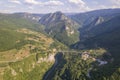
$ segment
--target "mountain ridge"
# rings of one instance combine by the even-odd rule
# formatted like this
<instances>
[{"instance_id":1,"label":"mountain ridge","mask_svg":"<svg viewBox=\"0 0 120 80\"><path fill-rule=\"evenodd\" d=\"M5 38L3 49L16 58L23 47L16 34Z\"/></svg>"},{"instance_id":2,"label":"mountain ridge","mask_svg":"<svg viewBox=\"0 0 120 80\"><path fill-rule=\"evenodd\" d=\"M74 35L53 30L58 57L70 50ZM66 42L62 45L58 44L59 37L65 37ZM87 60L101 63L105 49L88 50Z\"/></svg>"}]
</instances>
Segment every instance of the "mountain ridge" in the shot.
<instances>
[{"instance_id":1,"label":"mountain ridge","mask_svg":"<svg viewBox=\"0 0 120 80\"><path fill-rule=\"evenodd\" d=\"M13 14L0 14L0 79L9 80L14 80L12 79L19 80L31 80L38 79L42 80L44 75L50 68L54 70L51 70L54 72L50 72L50 78L48 75L48 79L55 80L77 80L81 79L86 80L105 80L109 79L114 80L119 79L120 67L119 60L120 62L119 56L120 58L120 35L119 37L120 31L120 22L119 24L120 18L120 9L109 9L105 10L98 10L90 12L77 14L71 14L69 15L61 13L63 12L58 12L46 14L19 13ZM59 60L56 66L53 66L53 68L51 68L53 64L54 63L54 59L55 53L56 55L58 51L62 51L58 53L62 54L62 56L57 58L59 59ZM102 62L106 62L105 64L103 63L102 65ZM73 48L75 51L72 52ZM63 51L66 50L68 51Z\"/></svg>"},{"instance_id":2,"label":"mountain ridge","mask_svg":"<svg viewBox=\"0 0 120 80\"><path fill-rule=\"evenodd\" d=\"M46 32L55 38L64 43L67 45L69 45L74 43L79 40L76 38L79 38L78 35L78 30L77 30L79 25L71 19L65 15L61 12L54 12L56 13L51 13L47 14L42 17L41 18L39 21L39 23L45 25L46 26L45 29ZM72 37L73 37L75 38L74 41ZM68 40L65 40L64 38L66 38ZM61 38L61 39L59 38L60 36ZM69 42L66 41L69 40L67 41L71 41ZM62 38L63 40L61 40Z\"/></svg>"}]
</instances>

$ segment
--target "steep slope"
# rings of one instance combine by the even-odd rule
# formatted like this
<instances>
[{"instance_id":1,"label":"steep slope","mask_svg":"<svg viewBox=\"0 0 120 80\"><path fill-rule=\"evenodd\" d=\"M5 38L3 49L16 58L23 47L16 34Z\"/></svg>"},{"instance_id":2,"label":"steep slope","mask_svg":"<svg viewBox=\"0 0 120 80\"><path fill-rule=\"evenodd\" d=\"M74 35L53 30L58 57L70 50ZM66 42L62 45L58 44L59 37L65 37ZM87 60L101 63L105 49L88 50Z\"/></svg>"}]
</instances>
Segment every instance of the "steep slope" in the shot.
<instances>
[{"instance_id":1,"label":"steep slope","mask_svg":"<svg viewBox=\"0 0 120 80\"><path fill-rule=\"evenodd\" d=\"M94 37L104 36L105 34L109 34L109 35L114 33L112 32L117 32L115 31L119 30L120 26L119 22L120 18L120 16L117 16L109 20L98 25L94 25L93 26L94 22L92 23L88 26L84 28L82 28L80 29L81 35L81 37L85 37L83 38L88 39ZM113 35L113 37L114 37L114 36ZM118 35L118 37L119 37L119 36ZM103 39L104 39L104 38L103 37ZM111 40L111 39L110 38L110 40ZM115 38L115 40L116 40L116 39Z\"/></svg>"},{"instance_id":2,"label":"steep slope","mask_svg":"<svg viewBox=\"0 0 120 80\"><path fill-rule=\"evenodd\" d=\"M79 42L74 45L76 47L83 48L86 46L82 45L78 45L82 43L83 44L87 44L85 45L90 44L88 45L92 47L93 45L95 48L95 45L98 46L100 45L105 47L105 46L109 47L107 46L111 47L110 46L112 47L113 45L116 46L119 44L119 39L120 39L119 35L116 34L119 34L120 26L119 19L120 21L120 16L115 16L117 17L114 17L107 21L101 23L97 25L94 24L98 21L97 20L92 22L92 23L78 30L80 30L80 42Z\"/></svg>"},{"instance_id":3,"label":"steep slope","mask_svg":"<svg viewBox=\"0 0 120 80\"><path fill-rule=\"evenodd\" d=\"M118 77L119 80L120 73L119 75L120 71L120 64L118 64L120 60L120 53L119 55L120 51L119 49L120 47L120 25L119 20L120 22L120 16L118 16L114 18L105 23L102 24L95 28L93 32L93 30L91 31L93 34L97 34L95 36L88 39L84 41L84 43L87 47L91 48L90 47L94 48L92 47L100 47L104 48L111 54L113 58L113 62L107 66L105 66L102 68L97 67L97 69L96 67L97 71L93 70L92 75L93 76L95 77L96 75L96 73L101 73L102 78L106 79L109 78L114 80L115 79ZM105 73L107 77L103 77L104 74L105 76ZM109 72L108 70L109 68ZM103 70L105 71L102 71Z\"/></svg>"},{"instance_id":4,"label":"steep slope","mask_svg":"<svg viewBox=\"0 0 120 80\"><path fill-rule=\"evenodd\" d=\"M79 38L78 31L77 30L79 25L74 21L69 18L62 13L60 12L57 12L53 13L47 14L40 18L42 19L39 20L39 24L40 23L46 26L45 29L45 30L48 34L52 36L61 42L65 43L66 45L70 45L76 42L76 40L77 42Z\"/></svg>"},{"instance_id":5,"label":"steep slope","mask_svg":"<svg viewBox=\"0 0 120 80\"><path fill-rule=\"evenodd\" d=\"M80 37L81 41L90 37L94 36L95 34L94 35L91 33L89 32L95 28L97 27L95 26L99 26L98 25L103 23L104 22L105 22L103 17L98 17L89 24L85 26L83 26L83 27L79 29L80 33Z\"/></svg>"},{"instance_id":6,"label":"steep slope","mask_svg":"<svg viewBox=\"0 0 120 80\"><path fill-rule=\"evenodd\" d=\"M81 13L74 15L70 15L71 18L83 26L86 25L88 25L89 24L97 18L99 17L103 17L104 19L104 21L106 21L114 17L115 16L119 15L120 13L120 9L119 8L117 9L104 9L91 11L89 12Z\"/></svg>"},{"instance_id":7,"label":"steep slope","mask_svg":"<svg viewBox=\"0 0 120 80\"><path fill-rule=\"evenodd\" d=\"M92 25L97 21L95 21L89 25L84 28L81 28L82 33L81 36L82 36L81 41L80 41L74 45L75 48L84 49L89 49L93 50L91 49L103 48L107 51L108 55L111 55L112 57L112 58L106 66L98 67L93 67L95 68L91 70L91 77L92 75L91 79L93 80L96 79L100 80L104 80L108 79L113 80L118 79L116 78L120 79L119 76L120 76L119 72L120 74L120 63L119 65L120 57L120 48L119 50L120 46L120 22L119 24L120 19L120 15L118 15L108 20L97 25ZM104 59L110 59L110 57L102 55L106 58Z\"/></svg>"},{"instance_id":8,"label":"steep slope","mask_svg":"<svg viewBox=\"0 0 120 80\"><path fill-rule=\"evenodd\" d=\"M32 20L27 19L24 17L18 14L0 14L1 25L4 25L6 29L7 28L15 29L18 28L24 28L24 27L34 30L43 32L44 30L44 26L39 24L36 22L30 21ZM16 26L18 27L13 27ZM12 24L12 28L11 26ZM8 23L7 24L7 22L8 22ZM14 23L15 23L15 24L14 25Z\"/></svg>"},{"instance_id":9,"label":"steep slope","mask_svg":"<svg viewBox=\"0 0 120 80\"><path fill-rule=\"evenodd\" d=\"M79 79L88 80L113 80L120 79L120 63L119 65L120 59L120 22L119 24L120 19L120 15L119 14L113 15L115 14L111 14L112 17L107 17L110 18L106 20L106 17L97 16L94 20L90 21L90 23L86 25L79 29L80 31L80 41L74 45L75 48L79 50L83 49L83 52L73 53L72 52L64 53L62 54L64 55L62 60L60 60L60 64L58 64L57 69L55 67L55 70L52 75L54 77L50 77L50 79L55 80L65 80L63 79L70 80L81 80ZM109 13L108 16L110 16Z\"/></svg>"},{"instance_id":10,"label":"steep slope","mask_svg":"<svg viewBox=\"0 0 120 80\"><path fill-rule=\"evenodd\" d=\"M19 17L19 18L17 17L12 14L0 14L0 80L33 80L37 79L41 80L46 71L53 65L54 61L54 55L56 54L57 50L61 50L66 48L66 46L65 46L58 41L53 39L50 37L42 33L41 30L42 30L41 25L34 22L32 22L27 19Z\"/></svg>"}]
</instances>

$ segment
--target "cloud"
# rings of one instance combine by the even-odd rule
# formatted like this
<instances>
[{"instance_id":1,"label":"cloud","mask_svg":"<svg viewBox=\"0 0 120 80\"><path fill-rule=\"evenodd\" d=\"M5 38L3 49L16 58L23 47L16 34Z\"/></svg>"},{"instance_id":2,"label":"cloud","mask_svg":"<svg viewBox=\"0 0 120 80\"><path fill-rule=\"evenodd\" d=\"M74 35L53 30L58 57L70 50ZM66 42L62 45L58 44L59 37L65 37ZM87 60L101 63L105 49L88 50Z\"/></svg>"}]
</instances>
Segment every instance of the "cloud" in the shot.
<instances>
[{"instance_id":1,"label":"cloud","mask_svg":"<svg viewBox=\"0 0 120 80\"><path fill-rule=\"evenodd\" d=\"M88 0L0 0L0 4L2 5L0 8L1 12L3 9L3 12L14 12L18 11L18 12L22 11L33 12L35 13L36 11L37 13L40 12L45 13L57 11L70 12L83 12L93 10L100 9L115 8L120 8L120 0L90 0L92 1ZM7 6L6 4L7 2ZM8 10L10 11L7 11Z\"/></svg>"},{"instance_id":2,"label":"cloud","mask_svg":"<svg viewBox=\"0 0 120 80\"><path fill-rule=\"evenodd\" d=\"M67 0L71 3L78 4L85 5L85 2L81 0Z\"/></svg>"},{"instance_id":3,"label":"cloud","mask_svg":"<svg viewBox=\"0 0 120 80\"><path fill-rule=\"evenodd\" d=\"M18 0L10 0L9 2L17 4L21 4L22 3Z\"/></svg>"},{"instance_id":4,"label":"cloud","mask_svg":"<svg viewBox=\"0 0 120 80\"><path fill-rule=\"evenodd\" d=\"M112 2L116 4L120 4L120 0L111 0Z\"/></svg>"},{"instance_id":5,"label":"cloud","mask_svg":"<svg viewBox=\"0 0 120 80\"><path fill-rule=\"evenodd\" d=\"M70 5L72 9L70 10L74 10L79 12L82 11L82 12L91 10L83 0L68 0L69 4Z\"/></svg>"},{"instance_id":6,"label":"cloud","mask_svg":"<svg viewBox=\"0 0 120 80\"><path fill-rule=\"evenodd\" d=\"M0 10L0 13L9 13L11 11L9 10Z\"/></svg>"},{"instance_id":7,"label":"cloud","mask_svg":"<svg viewBox=\"0 0 120 80\"><path fill-rule=\"evenodd\" d=\"M36 4L40 4L42 3L35 0L25 0L24 2L27 4L36 5Z\"/></svg>"},{"instance_id":8,"label":"cloud","mask_svg":"<svg viewBox=\"0 0 120 80\"><path fill-rule=\"evenodd\" d=\"M10 8L15 8L17 6L13 5L10 5L6 7Z\"/></svg>"},{"instance_id":9,"label":"cloud","mask_svg":"<svg viewBox=\"0 0 120 80\"><path fill-rule=\"evenodd\" d=\"M120 8L120 0L111 0L112 5L113 3L112 8Z\"/></svg>"},{"instance_id":10,"label":"cloud","mask_svg":"<svg viewBox=\"0 0 120 80\"><path fill-rule=\"evenodd\" d=\"M32 6L27 7L32 10L35 8Z\"/></svg>"},{"instance_id":11,"label":"cloud","mask_svg":"<svg viewBox=\"0 0 120 80\"><path fill-rule=\"evenodd\" d=\"M60 1L56 0L52 0L48 1L42 4L44 5L53 6L58 6L63 5L65 4Z\"/></svg>"},{"instance_id":12,"label":"cloud","mask_svg":"<svg viewBox=\"0 0 120 80\"><path fill-rule=\"evenodd\" d=\"M33 5L37 5L48 6L59 6L64 4L64 3L58 0L49 0L45 2L38 1L34 0L25 0L24 2L27 4Z\"/></svg>"},{"instance_id":13,"label":"cloud","mask_svg":"<svg viewBox=\"0 0 120 80\"><path fill-rule=\"evenodd\" d=\"M100 4L96 1L92 1L92 4L96 5Z\"/></svg>"}]
</instances>

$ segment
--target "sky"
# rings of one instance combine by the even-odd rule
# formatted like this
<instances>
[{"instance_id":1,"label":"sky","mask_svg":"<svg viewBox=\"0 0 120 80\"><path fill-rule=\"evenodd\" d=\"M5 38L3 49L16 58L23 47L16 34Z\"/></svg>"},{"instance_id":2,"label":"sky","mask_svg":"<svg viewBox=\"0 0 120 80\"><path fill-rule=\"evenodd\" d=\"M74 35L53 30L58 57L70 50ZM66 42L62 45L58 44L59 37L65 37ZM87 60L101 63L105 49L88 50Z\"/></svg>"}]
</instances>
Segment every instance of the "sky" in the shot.
<instances>
[{"instance_id":1,"label":"sky","mask_svg":"<svg viewBox=\"0 0 120 80\"><path fill-rule=\"evenodd\" d=\"M61 11L65 13L72 13L70 12L75 13L84 12L94 10L101 9L116 8L120 8L120 0L0 0L0 5L1 5L0 9L0 13L9 13L22 12L37 13L48 13L52 12Z\"/></svg>"}]
</instances>

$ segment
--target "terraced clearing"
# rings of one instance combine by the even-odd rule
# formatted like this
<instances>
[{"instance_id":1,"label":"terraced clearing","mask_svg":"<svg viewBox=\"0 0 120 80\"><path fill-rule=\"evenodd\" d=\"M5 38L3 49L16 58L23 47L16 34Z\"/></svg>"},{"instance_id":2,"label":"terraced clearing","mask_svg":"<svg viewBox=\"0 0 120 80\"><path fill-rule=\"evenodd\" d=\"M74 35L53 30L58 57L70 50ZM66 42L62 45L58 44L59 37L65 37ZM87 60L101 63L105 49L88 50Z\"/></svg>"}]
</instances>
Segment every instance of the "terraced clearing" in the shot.
<instances>
[{"instance_id":1,"label":"terraced clearing","mask_svg":"<svg viewBox=\"0 0 120 80\"><path fill-rule=\"evenodd\" d=\"M53 45L58 43L53 40L53 39L46 36L40 33L32 31L28 29L22 28L23 29L15 30L20 33L24 33L26 35L23 40L24 41L29 41L33 43L26 43L21 45L17 48L11 49L7 51L4 51L0 52L0 79L5 80L34 80L35 78L41 80L45 72L53 65L54 61L54 56L56 52L56 50L63 46L62 44L58 46L55 46ZM19 41L18 39L16 42L17 45L21 43L20 39ZM33 77L31 77L31 75L36 75Z\"/></svg>"}]
</instances>

